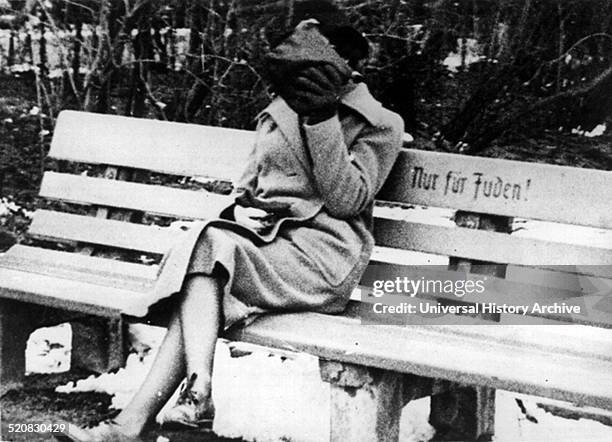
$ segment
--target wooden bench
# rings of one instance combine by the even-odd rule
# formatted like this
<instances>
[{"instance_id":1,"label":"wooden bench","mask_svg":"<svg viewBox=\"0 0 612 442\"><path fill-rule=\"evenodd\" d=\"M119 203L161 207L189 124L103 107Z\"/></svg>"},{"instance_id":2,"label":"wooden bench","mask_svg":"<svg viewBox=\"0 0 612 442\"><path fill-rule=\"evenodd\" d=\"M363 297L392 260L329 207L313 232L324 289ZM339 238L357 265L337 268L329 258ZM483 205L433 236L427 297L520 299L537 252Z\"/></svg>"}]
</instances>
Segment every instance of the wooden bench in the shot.
<instances>
[{"instance_id":1,"label":"wooden bench","mask_svg":"<svg viewBox=\"0 0 612 442\"><path fill-rule=\"evenodd\" d=\"M612 277L612 243L607 229L612 229L612 173L599 171L404 149L381 195L375 226L377 249L371 269L361 285L362 302L352 301L344 315L334 316L306 312L263 316L247 327L231 330L227 338L286 350L306 352L320 358L322 379L332 384L331 440L397 440L400 410L411 399L432 395L431 421L441 439L474 439L492 436L495 388L566 400L581 406L612 408L612 309L609 302ZM40 193L46 204L34 213L27 243L16 245L0 257L0 384L4 390L20 385L24 372L24 351L29 332L42 325L70 321L73 326L73 364L86 364L101 371L123 365L126 353L124 334L126 321L143 320L134 317L134 302L147 297L164 269L160 260L183 232L170 221L206 218L235 197L204 191L219 185L199 185L188 178L204 176L234 181L239 175L253 140L253 132L69 111L63 111L58 119L49 155L59 169L45 173ZM475 297L465 296L460 302L560 302L582 296L588 314L571 318L580 325L549 327L517 325L533 323L559 324L568 319L556 314L533 316L500 314L471 317L428 317L411 314L408 323L389 324L390 317L372 315L372 277L387 276L478 278L476 273L487 274L487 292ZM513 216L596 228L601 245L572 243L570 238L531 238L512 231ZM415 251L426 253L432 263L446 255L445 269L408 266L402 255L396 265L381 265L390 259L386 247L411 258ZM457 209L453 222L434 216L416 218L410 214L430 212L389 207L396 204ZM457 304L455 296L438 294L440 302Z\"/></svg>"}]
</instances>

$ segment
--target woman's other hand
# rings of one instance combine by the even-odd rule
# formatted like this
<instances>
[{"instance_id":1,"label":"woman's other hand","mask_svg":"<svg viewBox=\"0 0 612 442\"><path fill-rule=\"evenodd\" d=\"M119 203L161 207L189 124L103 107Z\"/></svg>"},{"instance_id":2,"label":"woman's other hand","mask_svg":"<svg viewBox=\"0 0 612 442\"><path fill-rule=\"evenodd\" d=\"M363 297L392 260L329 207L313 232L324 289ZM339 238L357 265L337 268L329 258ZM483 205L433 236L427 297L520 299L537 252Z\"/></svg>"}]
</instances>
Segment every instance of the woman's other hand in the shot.
<instances>
[{"instance_id":1,"label":"woman's other hand","mask_svg":"<svg viewBox=\"0 0 612 442\"><path fill-rule=\"evenodd\" d=\"M280 219L292 216L290 204L276 201L268 201L256 197L250 190L246 190L235 199L236 204L234 208L234 219L238 222L260 233L264 233L268 229L274 226Z\"/></svg>"},{"instance_id":2,"label":"woman's other hand","mask_svg":"<svg viewBox=\"0 0 612 442\"><path fill-rule=\"evenodd\" d=\"M265 211L260 209L249 207L244 207L237 205L234 209L234 217L237 222L254 230L258 231L264 228L264 223L261 221L269 214Z\"/></svg>"},{"instance_id":3,"label":"woman's other hand","mask_svg":"<svg viewBox=\"0 0 612 442\"><path fill-rule=\"evenodd\" d=\"M282 216L291 216L291 205L287 203L275 201L269 201L255 196L251 190L245 188L244 192L239 195L235 198L235 203L240 206L247 208L254 208L259 209L268 213L276 213Z\"/></svg>"},{"instance_id":4,"label":"woman's other hand","mask_svg":"<svg viewBox=\"0 0 612 442\"><path fill-rule=\"evenodd\" d=\"M299 71L293 79L289 81L281 95L292 109L301 116L305 118L307 124L316 124L332 117L337 111L341 93L343 86L347 83L349 78L343 74L334 66L329 64L308 67Z\"/></svg>"}]
</instances>

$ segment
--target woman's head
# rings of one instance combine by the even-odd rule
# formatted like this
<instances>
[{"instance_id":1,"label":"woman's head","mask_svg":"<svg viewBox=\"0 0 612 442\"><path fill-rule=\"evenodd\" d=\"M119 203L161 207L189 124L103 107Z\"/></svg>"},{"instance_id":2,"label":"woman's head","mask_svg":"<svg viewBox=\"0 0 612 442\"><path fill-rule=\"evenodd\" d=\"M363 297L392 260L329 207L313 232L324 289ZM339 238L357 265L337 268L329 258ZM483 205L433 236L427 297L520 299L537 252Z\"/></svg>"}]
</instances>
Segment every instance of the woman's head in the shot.
<instances>
[{"instance_id":1,"label":"woman's head","mask_svg":"<svg viewBox=\"0 0 612 442\"><path fill-rule=\"evenodd\" d=\"M315 19L319 24L319 30L330 42L342 58L346 59L349 65L356 70L360 62L368 57L369 45L364 36L351 25L346 14L330 1L324 0L308 0L295 2L290 18L288 28L283 32L276 32L270 33L270 43L273 48L285 39L301 21Z\"/></svg>"}]
</instances>

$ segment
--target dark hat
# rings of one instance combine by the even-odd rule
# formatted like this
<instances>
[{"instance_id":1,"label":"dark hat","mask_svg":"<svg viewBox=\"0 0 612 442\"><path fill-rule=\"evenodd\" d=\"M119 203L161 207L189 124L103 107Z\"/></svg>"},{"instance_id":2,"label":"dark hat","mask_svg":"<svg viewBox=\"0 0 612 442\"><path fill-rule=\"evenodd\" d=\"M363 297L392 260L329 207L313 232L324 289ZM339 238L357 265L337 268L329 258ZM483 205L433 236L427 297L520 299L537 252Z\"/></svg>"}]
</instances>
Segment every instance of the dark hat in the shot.
<instances>
[{"instance_id":1,"label":"dark hat","mask_svg":"<svg viewBox=\"0 0 612 442\"><path fill-rule=\"evenodd\" d=\"M294 28L301 22L308 19L316 19L319 23L319 28L321 32L330 42L335 47L337 52L353 66L359 61L367 57L369 52L369 45L367 40L359 31L352 27L347 15L336 5L332 2L327 0L311 0L299 1L294 1L293 8L289 12L286 22L290 25L284 29L286 31L270 43L274 46L282 41L283 37L291 33Z\"/></svg>"}]
</instances>

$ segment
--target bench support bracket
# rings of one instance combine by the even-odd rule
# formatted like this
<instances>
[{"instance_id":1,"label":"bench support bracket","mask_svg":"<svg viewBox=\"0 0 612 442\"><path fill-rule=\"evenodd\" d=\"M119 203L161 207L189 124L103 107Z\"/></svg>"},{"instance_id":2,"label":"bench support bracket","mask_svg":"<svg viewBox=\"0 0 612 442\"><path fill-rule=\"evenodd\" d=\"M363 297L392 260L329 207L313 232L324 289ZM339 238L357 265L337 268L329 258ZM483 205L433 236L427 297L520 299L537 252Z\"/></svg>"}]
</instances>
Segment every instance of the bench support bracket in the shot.
<instances>
[{"instance_id":1,"label":"bench support bracket","mask_svg":"<svg viewBox=\"0 0 612 442\"><path fill-rule=\"evenodd\" d=\"M491 441L494 434L495 390L487 387L462 386L454 388L450 391L440 394L431 397L431 409L429 422L437 431L432 441L452 441L456 440L473 441Z\"/></svg>"},{"instance_id":2,"label":"bench support bracket","mask_svg":"<svg viewBox=\"0 0 612 442\"><path fill-rule=\"evenodd\" d=\"M399 422L404 402L403 386L404 376L399 373L339 362L320 360L321 377L324 381L330 383L330 441L337 441L397 441L399 436Z\"/></svg>"},{"instance_id":3,"label":"bench support bracket","mask_svg":"<svg viewBox=\"0 0 612 442\"><path fill-rule=\"evenodd\" d=\"M21 386L25 376L25 351L29 335L38 327L41 307L4 298L0 302L0 395L10 390Z\"/></svg>"},{"instance_id":4,"label":"bench support bracket","mask_svg":"<svg viewBox=\"0 0 612 442\"><path fill-rule=\"evenodd\" d=\"M455 384L448 392L432 396L429 422L436 430L435 440L474 440L483 441L492 440L494 433L495 401L495 390L487 387L477 387ZM457 227L500 232L508 234L512 232L512 218L500 216L461 211L457 211L454 216ZM499 278L505 278L507 265L488 262L469 260L458 257L451 257L448 265L451 270L495 276ZM481 316L493 321L498 319L498 314L489 314Z\"/></svg>"},{"instance_id":5,"label":"bench support bracket","mask_svg":"<svg viewBox=\"0 0 612 442\"><path fill-rule=\"evenodd\" d=\"M127 356L125 326L123 318L102 318L88 317L81 320L71 322L72 334L71 368L83 368L98 373L103 373L123 367Z\"/></svg>"}]
</instances>

